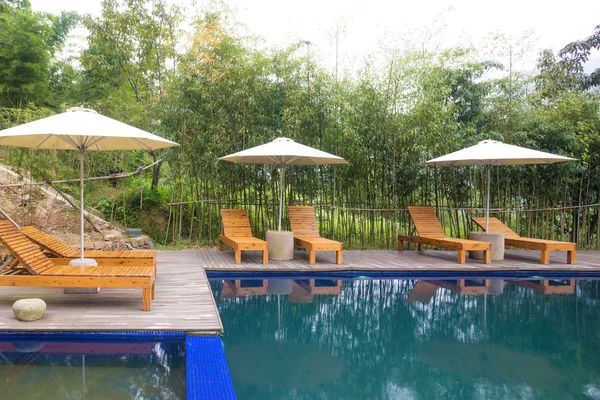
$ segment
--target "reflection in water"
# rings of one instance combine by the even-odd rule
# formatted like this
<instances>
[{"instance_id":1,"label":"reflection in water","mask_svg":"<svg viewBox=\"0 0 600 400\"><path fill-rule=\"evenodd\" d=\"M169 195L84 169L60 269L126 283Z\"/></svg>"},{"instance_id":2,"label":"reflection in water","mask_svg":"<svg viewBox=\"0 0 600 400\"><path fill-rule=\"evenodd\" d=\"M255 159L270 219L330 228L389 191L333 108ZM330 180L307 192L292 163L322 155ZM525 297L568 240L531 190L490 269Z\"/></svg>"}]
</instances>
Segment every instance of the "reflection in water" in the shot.
<instances>
[{"instance_id":1,"label":"reflection in water","mask_svg":"<svg viewBox=\"0 0 600 400\"><path fill-rule=\"evenodd\" d=\"M270 385L281 386L288 389L293 388L304 388L319 385L339 378L343 367L343 361L331 355L325 350L315 347L273 342L235 346L227 350L227 360L233 378L245 383L263 385Z\"/></svg>"},{"instance_id":2,"label":"reflection in water","mask_svg":"<svg viewBox=\"0 0 600 400\"><path fill-rule=\"evenodd\" d=\"M570 283L558 284L552 281L506 282L491 280L351 280L320 285L316 280L296 278L288 295L265 295L228 298L221 294L231 289L221 281L211 281L225 330L223 339L238 399L329 399L476 398L495 399L518 398L588 398L600 384L600 340L600 288L597 281L576 281L569 295L553 296L536 291L535 287L570 287ZM316 294L320 287L337 294Z\"/></svg>"},{"instance_id":3,"label":"reflection in water","mask_svg":"<svg viewBox=\"0 0 600 400\"><path fill-rule=\"evenodd\" d=\"M467 382L478 377L486 378L494 382L513 385L525 382L533 387L540 388L561 384L565 379L552 364L549 360L513 350L507 347L490 343L463 343L458 341L442 340L424 342L417 350L417 357L419 361L438 367L454 375Z\"/></svg>"},{"instance_id":4,"label":"reflection in water","mask_svg":"<svg viewBox=\"0 0 600 400\"><path fill-rule=\"evenodd\" d=\"M124 342L121 338L96 342L38 342L28 341L0 342L0 399L49 399L185 399L185 343L177 341L146 342Z\"/></svg>"},{"instance_id":5,"label":"reflection in water","mask_svg":"<svg viewBox=\"0 0 600 400\"><path fill-rule=\"evenodd\" d=\"M511 283L523 287L532 289L538 293L547 294L575 294L575 279L554 279L552 280L524 280L508 281Z\"/></svg>"}]
</instances>

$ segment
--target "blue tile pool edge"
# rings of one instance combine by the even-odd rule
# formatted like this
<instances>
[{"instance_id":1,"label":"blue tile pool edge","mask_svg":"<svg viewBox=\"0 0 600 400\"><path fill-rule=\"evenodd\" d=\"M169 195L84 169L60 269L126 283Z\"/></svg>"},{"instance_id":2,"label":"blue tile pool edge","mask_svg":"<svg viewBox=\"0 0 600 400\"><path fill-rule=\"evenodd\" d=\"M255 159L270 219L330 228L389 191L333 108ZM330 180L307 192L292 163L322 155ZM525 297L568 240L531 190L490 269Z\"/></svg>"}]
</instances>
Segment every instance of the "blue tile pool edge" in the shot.
<instances>
[{"instance_id":1,"label":"blue tile pool edge","mask_svg":"<svg viewBox=\"0 0 600 400\"><path fill-rule=\"evenodd\" d=\"M160 331L144 332L139 331L125 332L42 332L16 331L14 332L0 332L0 340L12 340L16 338L34 341L69 341L74 340L97 341L120 339L130 341L163 340L185 340L186 352L186 396L188 400L237 400L226 360L222 340L217 336L200 336L188 335L184 332L164 332Z\"/></svg>"},{"instance_id":2,"label":"blue tile pool edge","mask_svg":"<svg viewBox=\"0 0 600 400\"><path fill-rule=\"evenodd\" d=\"M187 396L187 400L237 400L236 396L225 356L223 345L220 337L210 336L186 336L186 374Z\"/></svg>"},{"instance_id":3,"label":"blue tile pool edge","mask_svg":"<svg viewBox=\"0 0 600 400\"><path fill-rule=\"evenodd\" d=\"M427 271L386 271L364 270L355 270L351 271L341 271L329 272L321 271L309 273L305 271L289 272L248 271L244 272L238 271L205 271L209 280L230 279L245 279L292 278L299 279L303 278L344 279L368 278L427 279L472 278L538 279L549 278L594 279L600 279L600 271L562 271L558 270L550 271L537 270L489 271L441 271L437 270Z\"/></svg>"}]
</instances>

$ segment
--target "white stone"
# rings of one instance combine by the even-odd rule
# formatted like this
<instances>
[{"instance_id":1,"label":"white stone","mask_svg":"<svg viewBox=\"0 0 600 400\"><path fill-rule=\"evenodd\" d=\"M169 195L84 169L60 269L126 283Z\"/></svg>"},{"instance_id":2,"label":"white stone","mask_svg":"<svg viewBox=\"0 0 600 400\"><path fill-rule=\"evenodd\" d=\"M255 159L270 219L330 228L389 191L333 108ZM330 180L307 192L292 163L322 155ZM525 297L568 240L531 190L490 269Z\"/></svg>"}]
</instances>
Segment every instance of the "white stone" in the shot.
<instances>
[{"instance_id":1,"label":"white stone","mask_svg":"<svg viewBox=\"0 0 600 400\"><path fill-rule=\"evenodd\" d=\"M41 299L35 298L30 299L22 299L18 300L14 303L12 308L16 318L21 321L35 321L41 319L43 315L46 310L46 303Z\"/></svg>"},{"instance_id":2,"label":"white stone","mask_svg":"<svg viewBox=\"0 0 600 400\"><path fill-rule=\"evenodd\" d=\"M268 244L268 251L269 259L276 260L292 260L294 257L294 244L293 233L289 231L266 231L265 239Z\"/></svg>"},{"instance_id":3,"label":"white stone","mask_svg":"<svg viewBox=\"0 0 600 400\"><path fill-rule=\"evenodd\" d=\"M482 241L491 243L491 261L500 261L504 260L504 234L502 233L492 232L488 233L482 232L470 232L469 239L474 240ZM482 260L483 258L483 251L470 251L469 256L470 258Z\"/></svg>"}]
</instances>

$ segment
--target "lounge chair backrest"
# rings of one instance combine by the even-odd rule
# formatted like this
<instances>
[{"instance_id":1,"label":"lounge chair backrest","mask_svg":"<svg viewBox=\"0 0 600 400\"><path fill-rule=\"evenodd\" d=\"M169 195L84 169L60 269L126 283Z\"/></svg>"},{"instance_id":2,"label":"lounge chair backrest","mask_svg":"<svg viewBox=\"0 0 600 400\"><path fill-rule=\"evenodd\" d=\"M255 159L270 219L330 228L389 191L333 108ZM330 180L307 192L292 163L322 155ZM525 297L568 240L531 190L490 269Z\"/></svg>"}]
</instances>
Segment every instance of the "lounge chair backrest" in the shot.
<instances>
[{"instance_id":1,"label":"lounge chair backrest","mask_svg":"<svg viewBox=\"0 0 600 400\"><path fill-rule=\"evenodd\" d=\"M503 233L505 238L511 238L515 239L521 237L517 233L512 230L506 225L496 218L492 217L493 218L489 218L489 226L488 230L491 232ZM474 222L483 229L485 230L486 222L486 218L472 218L473 222Z\"/></svg>"},{"instance_id":2,"label":"lounge chair backrest","mask_svg":"<svg viewBox=\"0 0 600 400\"><path fill-rule=\"evenodd\" d=\"M221 209L221 213L224 236L231 237L253 237L247 210L239 209Z\"/></svg>"},{"instance_id":3,"label":"lounge chair backrest","mask_svg":"<svg viewBox=\"0 0 600 400\"><path fill-rule=\"evenodd\" d=\"M61 258L73 257L74 249L64 243L32 226L27 226L19 229L29 240L41 248L46 250L55 256Z\"/></svg>"},{"instance_id":4,"label":"lounge chair backrest","mask_svg":"<svg viewBox=\"0 0 600 400\"><path fill-rule=\"evenodd\" d=\"M445 237L444 231L437 217L434 209L430 206L409 206L408 209L419 236L428 237Z\"/></svg>"},{"instance_id":5,"label":"lounge chair backrest","mask_svg":"<svg viewBox=\"0 0 600 400\"><path fill-rule=\"evenodd\" d=\"M37 246L30 241L9 221L4 220L0 222L0 243L12 253L31 274L35 275L39 275L49 268L54 267L54 263L42 253Z\"/></svg>"},{"instance_id":6,"label":"lounge chair backrest","mask_svg":"<svg viewBox=\"0 0 600 400\"><path fill-rule=\"evenodd\" d=\"M319 228L315 213L314 207L310 206L288 206L288 213L292 232L296 235L307 236L320 236Z\"/></svg>"}]
</instances>

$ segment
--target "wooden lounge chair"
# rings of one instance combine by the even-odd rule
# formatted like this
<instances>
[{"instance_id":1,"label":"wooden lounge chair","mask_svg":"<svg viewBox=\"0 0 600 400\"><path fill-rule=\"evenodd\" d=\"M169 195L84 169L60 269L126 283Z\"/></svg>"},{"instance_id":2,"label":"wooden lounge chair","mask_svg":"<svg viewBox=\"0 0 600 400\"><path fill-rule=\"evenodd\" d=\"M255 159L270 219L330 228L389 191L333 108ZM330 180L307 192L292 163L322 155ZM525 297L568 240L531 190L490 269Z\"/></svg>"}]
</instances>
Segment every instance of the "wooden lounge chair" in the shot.
<instances>
[{"instance_id":1,"label":"wooden lounge chair","mask_svg":"<svg viewBox=\"0 0 600 400\"><path fill-rule=\"evenodd\" d=\"M151 301L154 297L155 273L155 266L107 266L101 265L94 267L71 267L67 265L58 265L54 263L53 259L46 257L36 245L28 240L10 221L0 221L0 244L7 248L19 262L0 272L0 286L31 286L77 288L142 288L142 310L150 311Z\"/></svg>"},{"instance_id":2,"label":"wooden lounge chair","mask_svg":"<svg viewBox=\"0 0 600 400\"><path fill-rule=\"evenodd\" d=\"M491 243L487 242L473 240L453 238L446 237L442 227L437 217L433 208L429 206L408 206L409 212L419 236L406 236L400 235L398 238L398 250L404 250L404 242L418 243L418 251L423 250L423 245L429 245L449 249L456 249L458 253L458 263L463 265L466 261L466 251L483 251L483 259L486 264L491 263Z\"/></svg>"},{"instance_id":3,"label":"wooden lounge chair","mask_svg":"<svg viewBox=\"0 0 600 400\"><path fill-rule=\"evenodd\" d=\"M78 258L80 255L80 251L73 248L52 236L45 233L32 226L27 226L19 229L29 240L44 250L59 258L70 259ZM103 250L93 251L88 250L84 252L86 258L99 259L106 259L102 265L109 265L113 262L107 259L114 259L114 264L122 265L126 264L135 265L151 265L156 266L156 251L101 251Z\"/></svg>"},{"instance_id":4,"label":"wooden lounge chair","mask_svg":"<svg viewBox=\"0 0 600 400\"><path fill-rule=\"evenodd\" d=\"M288 206L288 213L290 221L291 229L293 233L295 245L302 247L309 252L309 264L316 264L316 251L336 251L336 264L341 264L343 259L343 243L321 237L320 234L314 208L311 206Z\"/></svg>"},{"instance_id":5,"label":"wooden lounge chair","mask_svg":"<svg viewBox=\"0 0 600 400\"><path fill-rule=\"evenodd\" d=\"M540 262L543 264L549 264L550 256L550 251L567 251L567 263L572 264L576 263L576 243L529 238L525 238L520 236L506 225L496 218L489 218L489 224L488 231L493 232L504 233L505 246L510 246L528 249L541 250ZM485 218L472 218L473 222L484 229L486 225Z\"/></svg>"},{"instance_id":6,"label":"wooden lounge chair","mask_svg":"<svg viewBox=\"0 0 600 400\"><path fill-rule=\"evenodd\" d=\"M226 244L234 249L234 254L235 264L241 264L241 250L258 250L262 251L262 264L268 264L268 243L257 238L253 237L247 211L242 209L221 209L221 213L223 229L223 234L219 235L218 249L223 251L223 245Z\"/></svg>"}]
</instances>

